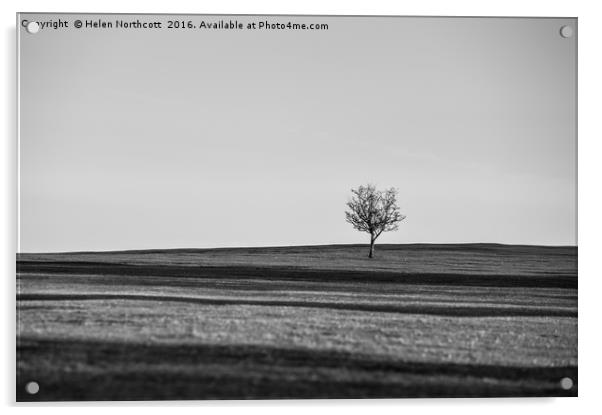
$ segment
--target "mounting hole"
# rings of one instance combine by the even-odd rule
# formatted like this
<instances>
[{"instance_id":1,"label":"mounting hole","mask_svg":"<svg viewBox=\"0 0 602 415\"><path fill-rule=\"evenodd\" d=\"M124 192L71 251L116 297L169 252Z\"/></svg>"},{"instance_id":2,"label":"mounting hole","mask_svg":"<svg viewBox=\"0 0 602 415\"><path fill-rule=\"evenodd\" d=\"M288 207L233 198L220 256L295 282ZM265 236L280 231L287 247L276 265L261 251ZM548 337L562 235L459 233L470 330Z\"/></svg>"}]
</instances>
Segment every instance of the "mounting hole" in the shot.
<instances>
[{"instance_id":1,"label":"mounting hole","mask_svg":"<svg viewBox=\"0 0 602 415\"><path fill-rule=\"evenodd\" d=\"M562 378L560 382L560 385L563 390L568 390L572 389L573 385L573 382L571 378L567 377L563 378Z\"/></svg>"},{"instance_id":2,"label":"mounting hole","mask_svg":"<svg viewBox=\"0 0 602 415\"><path fill-rule=\"evenodd\" d=\"M573 29L571 26L565 25L560 28L560 35L564 38L569 38L573 36Z\"/></svg>"},{"instance_id":3,"label":"mounting hole","mask_svg":"<svg viewBox=\"0 0 602 415\"><path fill-rule=\"evenodd\" d=\"M38 393L40 388L38 383L34 381L33 381L26 383L25 389L28 394L34 395Z\"/></svg>"},{"instance_id":4,"label":"mounting hole","mask_svg":"<svg viewBox=\"0 0 602 415\"><path fill-rule=\"evenodd\" d=\"M40 29L40 25L36 22L32 21L27 23L26 29L28 33L33 34L38 33Z\"/></svg>"}]
</instances>

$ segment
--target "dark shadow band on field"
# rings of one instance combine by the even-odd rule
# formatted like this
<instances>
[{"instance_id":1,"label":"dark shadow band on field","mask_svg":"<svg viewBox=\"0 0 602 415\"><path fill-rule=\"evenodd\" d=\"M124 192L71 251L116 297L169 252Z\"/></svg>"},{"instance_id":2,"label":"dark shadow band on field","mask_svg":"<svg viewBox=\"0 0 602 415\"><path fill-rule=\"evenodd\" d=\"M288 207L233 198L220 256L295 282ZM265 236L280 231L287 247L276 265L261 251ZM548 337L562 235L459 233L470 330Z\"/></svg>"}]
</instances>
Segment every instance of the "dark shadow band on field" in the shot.
<instances>
[{"instance_id":1,"label":"dark shadow band on field","mask_svg":"<svg viewBox=\"0 0 602 415\"><path fill-rule=\"evenodd\" d=\"M102 300L150 301L163 302L179 302L204 305L219 306L239 305L246 306L293 307L355 311L396 313L405 314L417 314L460 317L497 317L578 317L577 309L525 306L517 307L497 306L493 307L477 306L460 306L421 304L371 304L313 301L279 300L225 299L158 295L130 294L59 294L32 293L30 294L17 294L17 301L79 301Z\"/></svg>"},{"instance_id":2,"label":"dark shadow band on field","mask_svg":"<svg viewBox=\"0 0 602 415\"><path fill-rule=\"evenodd\" d=\"M455 397L542 396L577 396L577 366L531 367L435 362L414 362L387 356L377 356L330 350L316 350L253 345L158 344L68 339L32 339L22 338L17 340L17 401L192 399L245 399ZM39 395L25 394L25 384L33 378L41 385ZM560 379L570 376L575 386L567 391L560 388Z\"/></svg>"},{"instance_id":3,"label":"dark shadow band on field","mask_svg":"<svg viewBox=\"0 0 602 415\"><path fill-rule=\"evenodd\" d=\"M577 288L578 282L576 275L495 275L440 273L430 273L414 274L400 272L333 270L290 267L216 266L206 267L155 265L136 265L93 262L66 262L16 261L17 272L55 273L85 275L108 275L206 278L282 280L325 282L384 283L407 284L508 287L571 288Z\"/></svg>"}]
</instances>

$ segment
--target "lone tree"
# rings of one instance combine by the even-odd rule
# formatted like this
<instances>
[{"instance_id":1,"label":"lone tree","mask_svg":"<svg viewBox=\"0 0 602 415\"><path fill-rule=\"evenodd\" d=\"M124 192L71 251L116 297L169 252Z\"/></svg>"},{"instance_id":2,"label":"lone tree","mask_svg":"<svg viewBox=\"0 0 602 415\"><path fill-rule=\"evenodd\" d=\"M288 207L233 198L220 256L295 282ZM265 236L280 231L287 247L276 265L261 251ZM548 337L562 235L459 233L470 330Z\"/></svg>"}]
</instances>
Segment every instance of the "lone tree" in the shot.
<instances>
[{"instance_id":1,"label":"lone tree","mask_svg":"<svg viewBox=\"0 0 602 415\"><path fill-rule=\"evenodd\" d=\"M375 186L370 184L365 186L361 186L357 189L352 189L353 196L347 203L348 209L345 213L346 219L356 230L369 233L370 235L370 247L369 258L373 258L374 252L374 245L377 238L384 232L397 230L401 221L406 217L400 213L397 203L397 196L398 192L395 188L391 188L384 191L377 190Z\"/></svg>"}]
</instances>

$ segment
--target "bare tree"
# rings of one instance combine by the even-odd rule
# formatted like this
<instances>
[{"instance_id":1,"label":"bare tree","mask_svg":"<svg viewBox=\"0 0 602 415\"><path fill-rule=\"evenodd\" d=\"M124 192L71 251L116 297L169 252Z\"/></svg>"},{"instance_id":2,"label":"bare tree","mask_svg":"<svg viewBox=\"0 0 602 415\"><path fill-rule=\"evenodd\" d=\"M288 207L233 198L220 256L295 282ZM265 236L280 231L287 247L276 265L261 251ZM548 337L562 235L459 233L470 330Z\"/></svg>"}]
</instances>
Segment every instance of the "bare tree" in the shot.
<instances>
[{"instance_id":1,"label":"bare tree","mask_svg":"<svg viewBox=\"0 0 602 415\"><path fill-rule=\"evenodd\" d=\"M353 197L346 203L349 210L345 211L346 219L356 230L369 233L370 235L370 247L369 258L373 258L374 252L374 245L377 238L384 232L397 230L400 222L406 218L400 212L397 203L397 196L398 192L395 188L391 188L384 191L378 191L374 185L369 184L356 189L352 189Z\"/></svg>"}]
</instances>

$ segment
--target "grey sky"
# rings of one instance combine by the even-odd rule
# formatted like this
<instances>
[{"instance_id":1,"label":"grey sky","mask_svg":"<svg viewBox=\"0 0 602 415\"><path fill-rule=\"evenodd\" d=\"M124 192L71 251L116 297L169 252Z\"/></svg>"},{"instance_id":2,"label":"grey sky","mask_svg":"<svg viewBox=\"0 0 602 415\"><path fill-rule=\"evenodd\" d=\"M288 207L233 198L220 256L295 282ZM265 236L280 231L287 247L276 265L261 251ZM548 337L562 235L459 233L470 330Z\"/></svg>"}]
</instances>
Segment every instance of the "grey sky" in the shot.
<instances>
[{"instance_id":1,"label":"grey sky","mask_svg":"<svg viewBox=\"0 0 602 415\"><path fill-rule=\"evenodd\" d=\"M329 23L329 31L193 30L45 29L33 36L21 30L20 247L22 252L151 248L366 243L366 238L343 220L350 188L366 183L399 188L402 211L408 217L397 232L381 235L380 243L433 242L487 242L566 245L576 243L576 36L562 39L558 29L568 23L576 29L576 19L241 17L227 16L224 20ZM168 21L168 16L122 16L125 20ZM21 15L28 20L58 20L58 15ZM191 16L193 22L221 20L216 16ZM77 18L93 20L101 16L61 16L72 23Z\"/></svg>"}]
</instances>

